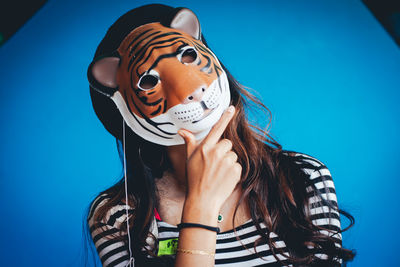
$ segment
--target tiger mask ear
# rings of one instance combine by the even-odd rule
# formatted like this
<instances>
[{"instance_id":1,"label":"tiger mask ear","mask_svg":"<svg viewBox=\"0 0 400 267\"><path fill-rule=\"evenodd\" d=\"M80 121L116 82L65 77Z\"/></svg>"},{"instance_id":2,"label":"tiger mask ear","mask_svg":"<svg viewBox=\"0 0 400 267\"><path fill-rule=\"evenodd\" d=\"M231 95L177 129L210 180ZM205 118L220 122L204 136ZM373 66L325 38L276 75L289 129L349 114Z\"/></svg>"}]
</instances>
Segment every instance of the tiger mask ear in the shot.
<instances>
[{"instance_id":1,"label":"tiger mask ear","mask_svg":"<svg viewBox=\"0 0 400 267\"><path fill-rule=\"evenodd\" d=\"M105 57L101 57L93 61L90 65L88 69L88 73L87 74L89 82L92 88L101 93L109 97L113 96L118 89L118 85L116 79L118 69L120 62L120 58L117 56L107 56Z\"/></svg>"},{"instance_id":2,"label":"tiger mask ear","mask_svg":"<svg viewBox=\"0 0 400 267\"><path fill-rule=\"evenodd\" d=\"M169 27L175 29L182 30L196 39L199 40L201 39L201 32L200 23L196 15L191 10L186 8L181 8L175 15L172 19Z\"/></svg>"}]
</instances>

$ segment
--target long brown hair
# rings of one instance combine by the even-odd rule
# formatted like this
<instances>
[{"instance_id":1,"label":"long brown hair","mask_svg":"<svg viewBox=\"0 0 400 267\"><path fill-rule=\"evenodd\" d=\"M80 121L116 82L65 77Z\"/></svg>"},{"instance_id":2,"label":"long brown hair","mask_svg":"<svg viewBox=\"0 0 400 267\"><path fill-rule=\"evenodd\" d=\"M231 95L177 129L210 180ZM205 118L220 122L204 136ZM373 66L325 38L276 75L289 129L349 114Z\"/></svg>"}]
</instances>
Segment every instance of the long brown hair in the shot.
<instances>
[{"instance_id":1,"label":"long brown hair","mask_svg":"<svg viewBox=\"0 0 400 267\"><path fill-rule=\"evenodd\" d=\"M234 217L240 204L244 201L248 201L253 222L262 221L268 226L264 230L256 223L257 230L260 236L254 246L263 241L268 243L275 258L282 263L277 255L282 253L269 236L271 232L276 233L285 243L291 255L284 261L298 266L333 266L338 258L345 262L353 259L355 252L344 248L335 246L335 239L330 236L321 234L319 230L327 230L333 234L337 232L313 224L308 211L308 203L309 195L306 190L307 185L313 187L315 195L324 201L319 192L309 178L294 161L289 152L283 151L281 146L269 135L268 130L250 123L247 117L248 111L253 108L258 108L270 115L270 111L252 94L235 80L226 68L221 63L228 77L231 94L231 102L236 108L236 113L224 133L223 137L231 140L233 144L233 150L238 156L238 161L242 166L241 186L244 192L235 210ZM131 244L136 266L148 266L156 263L160 266L173 266L173 259L166 257L148 258L147 254L154 255L157 248L149 249L146 239L152 235L149 231L154 215L154 209L157 205L158 200L155 185L155 179L162 179L163 172L170 167L165 147L148 142L137 136L131 131L127 131L125 155L127 160L127 175L129 203L135 210L130 223ZM94 221L101 222L105 217L106 212L119 203L125 198L124 183L125 176L120 181L110 188L100 193L109 195L110 199L94 214ZM350 225L340 232L345 231L354 224L354 218L346 212L338 209L327 201L323 202L349 219ZM121 234L114 237L127 243L126 232L126 225L122 224ZM117 146L121 159L124 155L121 141L117 139ZM323 260L316 257L316 251L328 255L328 259Z\"/></svg>"}]
</instances>

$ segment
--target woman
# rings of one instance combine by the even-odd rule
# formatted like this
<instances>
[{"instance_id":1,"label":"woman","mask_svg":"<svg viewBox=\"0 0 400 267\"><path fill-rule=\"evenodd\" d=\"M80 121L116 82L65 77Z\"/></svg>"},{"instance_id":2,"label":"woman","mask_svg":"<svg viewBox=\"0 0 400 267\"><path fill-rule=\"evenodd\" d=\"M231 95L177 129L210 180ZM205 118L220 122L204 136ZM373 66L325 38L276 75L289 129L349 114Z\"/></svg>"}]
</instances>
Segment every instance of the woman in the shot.
<instances>
[{"instance_id":1,"label":"woman","mask_svg":"<svg viewBox=\"0 0 400 267\"><path fill-rule=\"evenodd\" d=\"M284 151L267 133L248 123L244 109L250 102L267 109L233 78L208 47L201 33L199 21L192 11L184 8L174 8L162 5L147 5L128 12L112 25L97 49L94 59L88 70L92 101L96 113L108 131L116 137L118 149L124 168L124 176L117 184L101 193L92 203L88 216L88 222L94 243L104 266L334 266L353 258L355 253L342 247L339 212L354 220L351 216L338 209L334 186L328 169L319 160L304 154Z\"/></svg>"}]
</instances>

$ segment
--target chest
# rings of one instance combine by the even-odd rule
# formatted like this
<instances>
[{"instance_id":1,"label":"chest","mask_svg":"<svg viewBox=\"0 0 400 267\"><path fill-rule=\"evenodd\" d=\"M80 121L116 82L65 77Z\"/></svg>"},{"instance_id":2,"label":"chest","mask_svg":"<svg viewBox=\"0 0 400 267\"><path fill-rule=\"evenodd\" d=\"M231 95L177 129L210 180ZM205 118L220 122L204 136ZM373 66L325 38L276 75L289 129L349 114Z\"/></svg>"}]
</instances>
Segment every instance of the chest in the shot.
<instances>
[{"instance_id":1,"label":"chest","mask_svg":"<svg viewBox=\"0 0 400 267\"><path fill-rule=\"evenodd\" d=\"M233 267L262 266L282 266L281 264L277 264L277 261L272 252L268 242L260 240L260 236L253 221L251 220L236 228L236 232L229 230L218 234L216 240L215 266ZM158 236L159 240L168 240L176 238L179 238L179 232L176 227L163 221L158 221L157 223L159 230ZM284 261L283 253L287 256L289 255L286 245L275 233L271 232L270 236L275 242L275 247L281 249L277 256ZM266 226L264 223L260 223L260 227L262 231L266 230ZM293 266L291 265L282 265L285 266Z\"/></svg>"},{"instance_id":2,"label":"chest","mask_svg":"<svg viewBox=\"0 0 400 267\"><path fill-rule=\"evenodd\" d=\"M182 215L186 194L185 188L180 188L176 185L165 180L157 183L156 182L158 202L157 209L162 221L172 225L178 225L181 221ZM230 230L237 226L245 223L251 218L248 206L247 201L243 201L238 207L236 215L234 215L236 207L242 193L240 190L235 190L222 206L220 212L223 218L222 222L218 223L218 226L222 232ZM233 217L235 217L234 223L233 221Z\"/></svg>"}]
</instances>

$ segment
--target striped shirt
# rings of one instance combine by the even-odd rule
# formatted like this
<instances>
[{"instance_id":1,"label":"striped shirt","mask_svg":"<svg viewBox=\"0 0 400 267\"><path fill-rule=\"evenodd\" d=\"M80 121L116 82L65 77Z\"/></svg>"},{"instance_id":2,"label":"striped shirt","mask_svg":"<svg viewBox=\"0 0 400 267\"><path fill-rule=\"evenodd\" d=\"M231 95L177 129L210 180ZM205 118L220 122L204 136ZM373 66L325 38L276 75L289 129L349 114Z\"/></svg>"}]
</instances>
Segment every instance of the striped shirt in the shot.
<instances>
[{"instance_id":1,"label":"striped shirt","mask_svg":"<svg viewBox=\"0 0 400 267\"><path fill-rule=\"evenodd\" d=\"M250 220L236 228L236 234L233 229L228 231L218 233L216 241L215 266L222 266L226 267L233 266L283 266L276 259L272 253L268 243L263 242L259 242L256 247L257 255L254 249L254 243L260 236L257 232L254 220ZM109 197L103 194L98 196L92 203L88 219L91 235L100 258L104 266L108 267L115 266L121 267L126 265L129 260L129 251L122 241L116 241L110 236L118 233L122 223L126 223L126 210L127 206L122 203L115 206L107 212L106 216L105 223L94 225L93 215L99 207L106 203ZM335 189L333 181L329 171L324 164L312 157L305 154L297 153L294 156L295 163L300 164L302 169L309 177L321 194L321 197L330 202L337 208L337 201ZM338 211L331 208L324 204L319 197L314 196L313 189L309 186L307 189L310 195L309 200L310 214L313 224L338 232L341 228ZM179 231L175 225L171 225L159 219L154 218L154 222L151 231L157 236L159 241L175 238L179 237ZM271 232L270 237L277 248L282 248L282 254L276 254L284 266L293 266L286 263L285 258L283 254L289 255L288 251L284 242L275 233ZM321 233L334 237L336 246L341 248L341 234L324 230L320 230ZM320 253L314 255L322 259L328 256ZM261 222L259 224L262 229L266 229L265 223ZM134 211L128 207L131 215ZM237 240L236 235L239 235L240 241Z\"/></svg>"}]
</instances>

